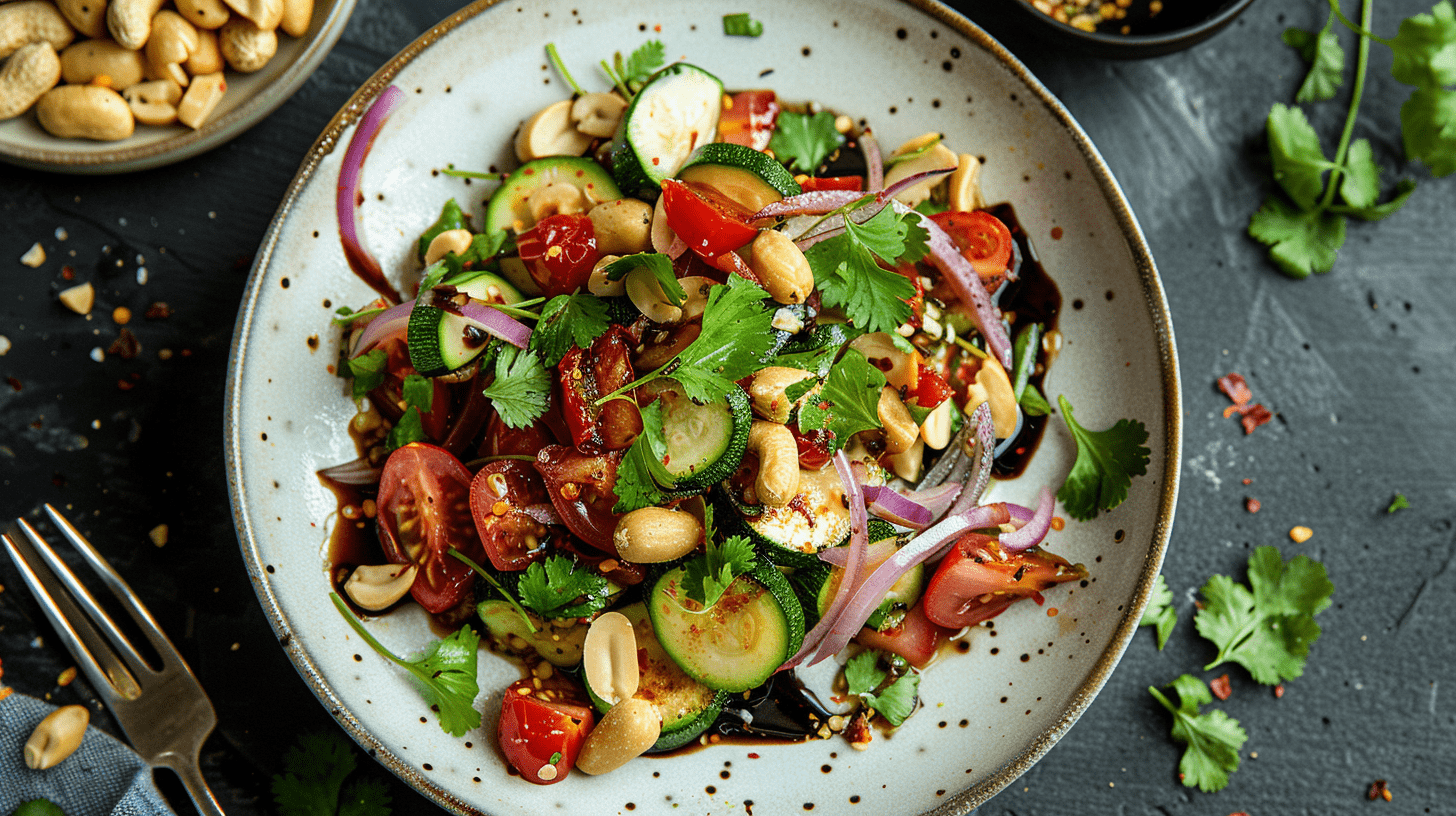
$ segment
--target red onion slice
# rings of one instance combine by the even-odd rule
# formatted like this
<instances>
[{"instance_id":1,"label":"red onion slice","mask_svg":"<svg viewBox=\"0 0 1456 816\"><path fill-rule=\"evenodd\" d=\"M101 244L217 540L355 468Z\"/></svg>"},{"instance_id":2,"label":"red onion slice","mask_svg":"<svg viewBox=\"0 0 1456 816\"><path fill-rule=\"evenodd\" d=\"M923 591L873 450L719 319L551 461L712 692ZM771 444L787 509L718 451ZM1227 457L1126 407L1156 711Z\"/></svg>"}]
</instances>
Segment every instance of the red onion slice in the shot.
<instances>
[{"instance_id":1,"label":"red onion slice","mask_svg":"<svg viewBox=\"0 0 1456 816\"><path fill-rule=\"evenodd\" d=\"M865 556L866 568L871 569L881 563L894 553L898 548L895 541L887 539L868 546ZM848 564L850 547L838 546L820 551L818 555L821 561L836 567L843 568Z\"/></svg>"},{"instance_id":2,"label":"red onion slice","mask_svg":"<svg viewBox=\"0 0 1456 816\"><path fill-rule=\"evenodd\" d=\"M884 167L882 155L877 141L870 130L866 130L859 138L861 149L864 155L867 169L866 192L877 192L883 188L884 174Z\"/></svg>"},{"instance_id":3,"label":"red onion slice","mask_svg":"<svg viewBox=\"0 0 1456 816\"><path fill-rule=\"evenodd\" d=\"M688 249L687 243L674 233L671 241L668 246L663 252L671 259L675 261Z\"/></svg>"},{"instance_id":4,"label":"red onion slice","mask_svg":"<svg viewBox=\"0 0 1456 816\"><path fill-rule=\"evenodd\" d=\"M931 510L923 505L886 487L878 486L868 486L863 489L866 498L869 502L869 512L884 520L917 530L923 529L932 523L933 517Z\"/></svg>"},{"instance_id":5,"label":"red onion slice","mask_svg":"<svg viewBox=\"0 0 1456 816\"><path fill-rule=\"evenodd\" d=\"M410 300L387 309L374 317L365 325L349 357L356 358L389 340L396 337L402 341L406 339L409 316L416 301Z\"/></svg>"},{"instance_id":6,"label":"red onion slice","mask_svg":"<svg viewBox=\"0 0 1456 816\"><path fill-rule=\"evenodd\" d=\"M818 190L791 196L767 205L748 219L748 223L753 224L759 221L799 215L825 215L864 197L865 192L838 190Z\"/></svg>"},{"instance_id":7,"label":"red onion slice","mask_svg":"<svg viewBox=\"0 0 1456 816\"><path fill-rule=\"evenodd\" d=\"M953 172L954 168L940 168L914 174L898 181L894 184L877 194L876 202L880 204L893 198L901 192L924 181L941 177ZM882 207L875 207L877 212Z\"/></svg>"},{"instance_id":8,"label":"red onion slice","mask_svg":"<svg viewBox=\"0 0 1456 816\"><path fill-rule=\"evenodd\" d=\"M532 333L531 329L503 312L483 303L471 300L459 308L462 316L475 323L488 333L522 349L527 347Z\"/></svg>"},{"instance_id":9,"label":"red onion slice","mask_svg":"<svg viewBox=\"0 0 1456 816\"><path fill-rule=\"evenodd\" d=\"M998 538L1001 549L1010 552L1020 552L1040 543L1049 532L1055 504L1055 500L1050 488L1044 485L1040 488L1037 508L1034 515L1019 529L1012 532L1002 533Z\"/></svg>"},{"instance_id":10,"label":"red onion slice","mask_svg":"<svg viewBox=\"0 0 1456 816\"><path fill-rule=\"evenodd\" d=\"M985 338L991 351L1008 371L1012 366L1012 346L999 310L992 302L980 281L980 277L943 229L930 218L895 201L896 211L914 214L929 234L928 259L954 287L962 302L972 307L972 314L978 329Z\"/></svg>"},{"instance_id":11,"label":"red onion slice","mask_svg":"<svg viewBox=\"0 0 1456 816\"><path fill-rule=\"evenodd\" d=\"M388 284L378 263L363 245L359 237L357 227L357 207L359 199L359 182L364 161L376 136L389 115L405 99L404 92L391 84L383 90L362 118L352 136L343 160L336 193L336 213L339 225L341 242L350 264L370 286L393 302L401 300L399 294Z\"/></svg>"},{"instance_id":12,"label":"red onion slice","mask_svg":"<svg viewBox=\"0 0 1456 816\"><path fill-rule=\"evenodd\" d=\"M318 475L340 484L356 486L373 485L378 484L383 468L371 466L365 458L361 457L352 461L320 470Z\"/></svg>"},{"instance_id":13,"label":"red onion slice","mask_svg":"<svg viewBox=\"0 0 1456 816\"><path fill-rule=\"evenodd\" d=\"M967 456L975 461L973 476L966 481L966 489L959 497L951 508L948 514L953 515L967 511L977 505L989 482L994 458L994 427L988 403L982 403L973 410L967 421L972 422L977 442Z\"/></svg>"}]
</instances>

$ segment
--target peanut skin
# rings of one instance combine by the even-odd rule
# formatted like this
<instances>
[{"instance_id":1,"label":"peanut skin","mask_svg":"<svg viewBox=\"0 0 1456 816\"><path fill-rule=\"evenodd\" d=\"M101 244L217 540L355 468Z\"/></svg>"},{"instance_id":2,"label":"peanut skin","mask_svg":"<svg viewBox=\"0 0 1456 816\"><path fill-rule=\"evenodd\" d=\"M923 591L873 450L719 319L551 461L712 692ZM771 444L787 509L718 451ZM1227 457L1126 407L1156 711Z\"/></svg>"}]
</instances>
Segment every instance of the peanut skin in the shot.
<instances>
[{"instance_id":1,"label":"peanut skin","mask_svg":"<svg viewBox=\"0 0 1456 816\"><path fill-rule=\"evenodd\" d=\"M44 94L59 82L61 74L60 61L53 47L47 41L25 45L16 51L0 70L0 120L12 118L26 111Z\"/></svg>"}]
</instances>

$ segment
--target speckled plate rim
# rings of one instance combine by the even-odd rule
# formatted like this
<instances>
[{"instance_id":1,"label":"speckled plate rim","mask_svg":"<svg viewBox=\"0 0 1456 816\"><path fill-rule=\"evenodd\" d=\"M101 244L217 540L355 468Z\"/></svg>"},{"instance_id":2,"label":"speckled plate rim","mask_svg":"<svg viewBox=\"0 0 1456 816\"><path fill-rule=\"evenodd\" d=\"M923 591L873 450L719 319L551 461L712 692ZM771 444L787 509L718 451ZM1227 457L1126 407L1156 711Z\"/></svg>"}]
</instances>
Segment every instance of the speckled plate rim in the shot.
<instances>
[{"instance_id":1,"label":"speckled plate rim","mask_svg":"<svg viewBox=\"0 0 1456 816\"><path fill-rule=\"evenodd\" d=\"M62 150L38 150L0 141L0 161L31 169L82 175L120 174L165 166L209 151L237 137L264 119L292 96L322 62L342 34L358 0L336 0L324 21L296 59L276 79L259 89L240 105L217 119L205 122L201 128L182 132L170 138L117 150L81 153Z\"/></svg>"},{"instance_id":2,"label":"speckled plate rim","mask_svg":"<svg viewBox=\"0 0 1456 816\"><path fill-rule=\"evenodd\" d=\"M1179 486L1182 439L1181 387L1171 315L1150 249L1130 205L1104 159L1072 115L1022 63L991 36L962 15L934 0L896 0L951 28L988 51L1030 90L1051 116L1067 131L1095 174L1097 182L1131 252L1158 344L1166 431L1163 458L1164 477L1152 538L1135 591L1108 643L1054 725L1019 754L981 782L957 794L928 813L937 816L970 813L1031 768L1075 724L1110 677L1136 631L1167 550ZM244 512L246 487L242 484L240 421L243 370L236 362L243 357L261 293L263 276L279 240L285 220L322 159L337 149L343 136L404 67L456 27L503 1L479 0L440 22L398 53L365 82L331 120L303 160L257 253L235 326L226 387L224 425L225 461L233 516L249 575L266 615L288 657L330 714L371 756L432 801L458 814L487 816L429 780L382 744L345 708L302 646L293 638L278 601L261 570L253 525Z\"/></svg>"}]
</instances>

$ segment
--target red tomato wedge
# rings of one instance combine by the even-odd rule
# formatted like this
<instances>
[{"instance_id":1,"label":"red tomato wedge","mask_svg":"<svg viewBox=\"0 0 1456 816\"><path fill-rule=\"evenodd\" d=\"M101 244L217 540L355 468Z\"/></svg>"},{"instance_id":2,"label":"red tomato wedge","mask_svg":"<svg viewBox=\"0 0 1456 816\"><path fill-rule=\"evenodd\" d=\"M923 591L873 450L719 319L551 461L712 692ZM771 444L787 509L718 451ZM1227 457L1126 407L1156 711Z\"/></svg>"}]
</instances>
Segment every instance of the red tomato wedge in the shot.
<instances>
[{"instance_id":1,"label":"red tomato wedge","mask_svg":"<svg viewBox=\"0 0 1456 816\"><path fill-rule=\"evenodd\" d=\"M938 406L954 392L948 381L936 371L926 366L922 362L917 362L917 374L915 387L906 394L906 404L912 402L920 408L930 409Z\"/></svg>"},{"instance_id":2,"label":"red tomato wedge","mask_svg":"<svg viewBox=\"0 0 1456 816\"><path fill-rule=\"evenodd\" d=\"M599 258L593 224L587 216L578 214L561 214L544 218L531 228L517 236L517 249L522 260L526 261L532 278L540 286L547 297L573 293L586 285L592 269Z\"/></svg>"},{"instance_id":3,"label":"red tomato wedge","mask_svg":"<svg viewBox=\"0 0 1456 816\"><path fill-rule=\"evenodd\" d=\"M922 603L918 603L907 612L900 625L884 632L865 627L854 637L855 641L867 647L879 649L900 655L917 668L923 668L934 656L940 645L946 641L950 632L927 619Z\"/></svg>"},{"instance_id":4,"label":"red tomato wedge","mask_svg":"<svg viewBox=\"0 0 1456 816\"><path fill-rule=\"evenodd\" d=\"M612 326L585 350L573 346L558 365L563 414L573 442L579 450L589 453L628 448L642 431L641 415L636 406L625 400L611 400L599 406L597 400L632 382L635 377L630 357L632 344L627 330L620 326Z\"/></svg>"},{"instance_id":5,"label":"red tomato wedge","mask_svg":"<svg viewBox=\"0 0 1456 816\"><path fill-rule=\"evenodd\" d=\"M947 211L933 215L932 219L948 233L966 259L983 279L1003 275L1007 272L1012 252L1012 236L1005 224L995 217L983 211L962 212L958 211Z\"/></svg>"},{"instance_id":6,"label":"red tomato wedge","mask_svg":"<svg viewBox=\"0 0 1456 816\"><path fill-rule=\"evenodd\" d=\"M864 190L864 176L853 176L819 177L807 177L799 182L803 192L809 192L827 190L852 191L859 192Z\"/></svg>"},{"instance_id":7,"label":"red tomato wedge","mask_svg":"<svg viewBox=\"0 0 1456 816\"><path fill-rule=\"evenodd\" d=\"M669 179L662 182L663 205L668 224L676 235L695 253L711 264L719 256L745 246L756 237L758 230L745 222L753 214L706 185Z\"/></svg>"},{"instance_id":8,"label":"red tomato wedge","mask_svg":"<svg viewBox=\"0 0 1456 816\"><path fill-rule=\"evenodd\" d=\"M620 517L611 511L617 500L614 490L621 451L589 456L569 446L548 445L537 454L536 467L545 481L552 503L570 531L588 544L615 557L616 552L612 537Z\"/></svg>"},{"instance_id":9,"label":"red tomato wedge","mask_svg":"<svg viewBox=\"0 0 1456 816\"><path fill-rule=\"evenodd\" d=\"M544 785L562 781L573 768L582 744L594 725L593 713L579 692L558 674L545 681L518 680L506 689L503 697L497 738L508 762L529 782Z\"/></svg>"},{"instance_id":10,"label":"red tomato wedge","mask_svg":"<svg viewBox=\"0 0 1456 816\"><path fill-rule=\"evenodd\" d=\"M923 600L926 617L933 623L951 629L957 629L995 617L1016 601L1030 597L1040 601L1040 592L1056 584L1085 578L1085 569L1071 564L1058 556L1038 550L1010 553L1002 552L995 539L981 534L969 533L956 542L939 566L930 581Z\"/></svg>"},{"instance_id":11,"label":"red tomato wedge","mask_svg":"<svg viewBox=\"0 0 1456 816\"><path fill-rule=\"evenodd\" d=\"M559 528L551 528L534 519L525 509L533 505L550 505L550 498L539 474L530 464L516 459L489 462L477 472L470 485L469 504L477 532L487 557L496 569L509 571L525 569L531 562L545 557Z\"/></svg>"},{"instance_id":12,"label":"red tomato wedge","mask_svg":"<svg viewBox=\"0 0 1456 816\"><path fill-rule=\"evenodd\" d=\"M392 452L386 462L380 478L377 521L381 544L390 563L418 565L419 571L411 588L412 597L428 612L439 615L461 604L467 597L476 577L471 568L447 553L452 547L478 561L485 556L470 512L469 493L472 476L459 460L441 448L423 443L411 443Z\"/></svg>"}]
</instances>

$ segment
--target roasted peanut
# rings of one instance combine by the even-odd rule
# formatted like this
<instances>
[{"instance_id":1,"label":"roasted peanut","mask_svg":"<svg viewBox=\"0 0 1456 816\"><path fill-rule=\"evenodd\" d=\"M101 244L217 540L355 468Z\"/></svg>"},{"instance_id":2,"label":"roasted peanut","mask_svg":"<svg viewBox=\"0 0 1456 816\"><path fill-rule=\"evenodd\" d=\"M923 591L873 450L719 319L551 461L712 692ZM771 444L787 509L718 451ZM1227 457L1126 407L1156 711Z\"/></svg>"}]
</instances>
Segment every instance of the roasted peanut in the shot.
<instances>
[{"instance_id":1,"label":"roasted peanut","mask_svg":"<svg viewBox=\"0 0 1456 816\"><path fill-rule=\"evenodd\" d=\"M679 279L679 284L684 288L685 298L682 308L682 319L686 322L701 316L705 310L708 297L715 282L710 278L702 276L688 276Z\"/></svg>"},{"instance_id":2,"label":"roasted peanut","mask_svg":"<svg viewBox=\"0 0 1456 816\"><path fill-rule=\"evenodd\" d=\"M903 453L913 445L919 436L919 428L915 423L908 409L900 398L897 389L886 386L882 389L877 406L877 415L883 426L887 453L894 454Z\"/></svg>"},{"instance_id":3,"label":"roasted peanut","mask_svg":"<svg viewBox=\"0 0 1456 816\"><path fill-rule=\"evenodd\" d=\"M273 57L277 48L277 37L274 28L262 28L247 19L234 17L218 31L220 50L228 65L240 72L247 73L259 70Z\"/></svg>"},{"instance_id":4,"label":"roasted peanut","mask_svg":"<svg viewBox=\"0 0 1456 816\"><path fill-rule=\"evenodd\" d=\"M647 700L633 697L626 699L612 707L593 728L582 745L576 764L577 768L586 774L597 775L615 770L645 752L656 742L661 732L661 716L656 706Z\"/></svg>"},{"instance_id":5,"label":"roasted peanut","mask_svg":"<svg viewBox=\"0 0 1456 816\"><path fill-rule=\"evenodd\" d=\"M113 40L128 50L141 50L150 36L152 19L162 7L164 0L111 0L107 7L107 27Z\"/></svg>"},{"instance_id":6,"label":"roasted peanut","mask_svg":"<svg viewBox=\"0 0 1456 816\"><path fill-rule=\"evenodd\" d=\"M146 73L146 62L141 52L127 49L108 39L92 39L73 43L60 54L62 77L67 84L87 84L101 76L109 77L111 87L118 90L124 89L141 81Z\"/></svg>"},{"instance_id":7,"label":"roasted peanut","mask_svg":"<svg viewBox=\"0 0 1456 816\"><path fill-rule=\"evenodd\" d=\"M153 65L182 64L198 49L199 41L197 29L177 12L164 8L153 17L151 34L145 46L146 57Z\"/></svg>"},{"instance_id":8,"label":"roasted peanut","mask_svg":"<svg viewBox=\"0 0 1456 816\"><path fill-rule=\"evenodd\" d=\"M0 120L12 118L26 111L45 93L57 85L62 75L62 65L54 49L47 41L27 44L16 50L0 69Z\"/></svg>"},{"instance_id":9,"label":"roasted peanut","mask_svg":"<svg viewBox=\"0 0 1456 816\"><path fill-rule=\"evenodd\" d=\"M917 437L909 448L901 453L888 456L891 471L897 476L905 481L913 483L920 480L924 463L924 441Z\"/></svg>"},{"instance_id":10,"label":"roasted peanut","mask_svg":"<svg viewBox=\"0 0 1456 816\"><path fill-rule=\"evenodd\" d=\"M106 15L107 0L56 0L56 4L61 13L75 30L86 37L94 39L107 38Z\"/></svg>"},{"instance_id":11,"label":"roasted peanut","mask_svg":"<svg viewBox=\"0 0 1456 816\"><path fill-rule=\"evenodd\" d=\"M791 432L785 425L763 420L753 420L746 449L758 456L759 468L755 484L755 490L760 501L772 507L785 507L799 493L800 475L797 445Z\"/></svg>"},{"instance_id":12,"label":"roasted peanut","mask_svg":"<svg viewBox=\"0 0 1456 816\"><path fill-rule=\"evenodd\" d=\"M627 273L625 280L625 293L639 311L650 320L657 323L679 323L682 319L682 308L671 302L655 275L646 267L639 267Z\"/></svg>"},{"instance_id":13,"label":"roasted peanut","mask_svg":"<svg viewBox=\"0 0 1456 816\"><path fill-rule=\"evenodd\" d=\"M769 229L760 232L751 245L751 259L749 265L763 283L764 287L775 301L784 304L795 304L803 302L814 289L813 272L803 253L787 235L777 230Z\"/></svg>"},{"instance_id":14,"label":"roasted peanut","mask_svg":"<svg viewBox=\"0 0 1456 816\"><path fill-rule=\"evenodd\" d=\"M216 32L205 29L199 29L197 47L183 64L186 73L192 76L221 72L225 67L225 62L222 56Z\"/></svg>"},{"instance_id":15,"label":"roasted peanut","mask_svg":"<svg viewBox=\"0 0 1456 816\"><path fill-rule=\"evenodd\" d=\"M44 0L25 0L0 5L0 59L4 59L25 45L38 42L48 42L57 53L62 50L72 41L74 34L66 19L53 4Z\"/></svg>"},{"instance_id":16,"label":"roasted peanut","mask_svg":"<svg viewBox=\"0 0 1456 816\"><path fill-rule=\"evenodd\" d=\"M553 103L537 113L520 128L515 139L514 147L517 158L523 162L548 156L566 155L579 156L591 145L592 137L578 131L572 124L570 118L572 103L569 99Z\"/></svg>"},{"instance_id":17,"label":"roasted peanut","mask_svg":"<svg viewBox=\"0 0 1456 816\"><path fill-rule=\"evenodd\" d=\"M461 228L442 231L433 238L426 251L424 261L427 266L431 265L442 258L451 253L462 254L469 248L473 237L469 230Z\"/></svg>"},{"instance_id":18,"label":"roasted peanut","mask_svg":"<svg viewBox=\"0 0 1456 816\"><path fill-rule=\"evenodd\" d=\"M283 0L283 8L279 26L288 35L295 38L304 36L309 29L313 15L314 0Z\"/></svg>"},{"instance_id":19,"label":"roasted peanut","mask_svg":"<svg viewBox=\"0 0 1456 816\"><path fill-rule=\"evenodd\" d=\"M653 218L651 206L637 199L625 198L600 203L590 209L587 214L592 222L599 252L605 254L626 255L652 251L651 226Z\"/></svg>"},{"instance_id":20,"label":"roasted peanut","mask_svg":"<svg viewBox=\"0 0 1456 816\"><path fill-rule=\"evenodd\" d=\"M940 134L928 133L909 141L899 147L891 156L898 156L924 149L933 142L933 146L917 157L900 162L891 167L885 174L884 183L887 188L900 181L927 171L956 168L958 164L957 156L940 142ZM941 180L937 177L919 182L897 194L894 198L912 208L929 197L932 188Z\"/></svg>"},{"instance_id":21,"label":"roasted peanut","mask_svg":"<svg viewBox=\"0 0 1456 816\"><path fill-rule=\"evenodd\" d=\"M634 563L660 563L676 559L693 551L701 541L703 530L701 522L690 513L658 507L643 507L625 514L619 521L613 535L613 542L618 555L625 560Z\"/></svg>"},{"instance_id":22,"label":"roasted peanut","mask_svg":"<svg viewBox=\"0 0 1456 816\"><path fill-rule=\"evenodd\" d=\"M952 413L953 407L952 400L947 398L927 415L920 427L920 433L927 446L934 450L944 450L952 437Z\"/></svg>"},{"instance_id":23,"label":"roasted peanut","mask_svg":"<svg viewBox=\"0 0 1456 816\"><path fill-rule=\"evenodd\" d=\"M640 680L636 638L632 622L620 612L606 612L592 622L585 637L582 666L588 683L593 692L611 706L636 695Z\"/></svg>"},{"instance_id":24,"label":"roasted peanut","mask_svg":"<svg viewBox=\"0 0 1456 816\"><path fill-rule=\"evenodd\" d=\"M355 568L345 583L344 591L355 604L369 611L381 611L392 605L409 593L419 568L413 564L384 564L380 565L364 565Z\"/></svg>"},{"instance_id":25,"label":"roasted peanut","mask_svg":"<svg viewBox=\"0 0 1456 816\"><path fill-rule=\"evenodd\" d=\"M67 705L54 710L38 724L25 744L23 750L25 763L30 769L41 770L52 768L68 757L79 748L89 722L89 711L81 705Z\"/></svg>"},{"instance_id":26,"label":"roasted peanut","mask_svg":"<svg viewBox=\"0 0 1456 816\"><path fill-rule=\"evenodd\" d=\"M851 347L863 353L869 361L884 373L888 384L897 389L914 390L918 376L918 364L922 361L918 352L907 352L898 348L889 334L884 332L875 332L862 335L851 341Z\"/></svg>"},{"instance_id":27,"label":"roasted peanut","mask_svg":"<svg viewBox=\"0 0 1456 816\"><path fill-rule=\"evenodd\" d=\"M137 122L149 125L167 125L177 121L178 115L176 107L182 97L182 89L175 81L167 79L134 84L122 92Z\"/></svg>"},{"instance_id":28,"label":"roasted peanut","mask_svg":"<svg viewBox=\"0 0 1456 816\"><path fill-rule=\"evenodd\" d=\"M667 222L664 206L664 197L659 196L654 206L650 226L650 241L653 251L666 254L676 241L677 237Z\"/></svg>"},{"instance_id":29,"label":"roasted peanut","mask_svg":"<svg viewBox=\"0 0 1456 816\"><path fill-rule=\"evenodd\" d=\"M594 266L588 280L587 287L590 293L599 297L616 297L625 293L625 283L624 279L611 280L606 277L606 268L621 258L617 255L608 254L602 256Z\"/></svg>"},{"instance_id":30,"label":"roasted peanut","mask_svg":"<svg viewBox=\"0 0 1456 816\"><path fill-rule=\"evenodd\" d=\"M530 194L526 201L527 207L534 221L538 223L545 218L556 215L580 214L586 211L587 203L584 195L580 188L568 182L552 182ZM600 252L600 241L598 247Z\"/></svg>"},{"instance_id":31,"label":"roasted peanut","mask_svg":"<svg viewBox=\"0 0 1456 816\"><path fill-rule=\"evenodd\" d=\"M229 18L231 13L226 4L221 0L175 0L178 12L191 23L199 29L213 30L221 27Z\"/></svg>"},{"instance_id":32,"label":"roasted peanut","mask_svg":"<svg viewBox=\"0 0 1456 816\"><path fill-rule=\"evenodd\" d=\"M1018 416L1017 399L1009 378L999 361L994 356L983 359L973 381L968 387L964 410L968 414L983 402L989 403L997 438L1009 438L1015 431Z\"/></svg>"},{"instance_id":33,"label":"roasted peanut","mask_svg":"<svg viewBox=\"0 0 1456 816\"><path fill-rule=\"evenodd\" d=\"M769 366L754 374L748 390L754 413L758 416L779 424L786 423L796 402L787 398L785 391L789 386L811 377L812 373L799 369L781 366Z\"/></svg>"},{"instance_id":34,"label":"roasted peanut","mask_svg":"<svg viewBox=\"0 0 1456 816\"><path fill-rule=\"evenodd\" d=\"M985 202L979 184L981 165L979 159L969 154L959 154L957 168L951 175L948 184L948 205L951 210L968 211L984 208Z\"/></svg>"},{"instance_id":35,"label":"roasted peanut","mask_svg":"<svg viewBox=\"0 0 1456 816\"><path fill-rule=\"evenodd\" d=\"M223 0L229 7L259 28L265 30L272 30L278 27L282 19L284 11L284 0Z\"/></svg>"},{"instance_id":36,"label":"roasted peanut","mask_svg":"<svg viewBox=\"0 0 1456 816\"><path fill-rule=\"evenodd\" d=\"M125 100L116 91L96 85L63 85L46 92L36 103L37 117L43 128L53 135L63 138L83 138L106 141L127 138L134 132L134 118Z\"/></svg>"},{"instance_id":37,"label":"roasted peanut","mask_svg":"<svg viewBox=\"0 0 1456 816\"><path fill-rule=\"evenodd\" d=\"M614 135L626 107L626 102L615 93L585 93L574 101L571 110L570 117L577 130L590 137L608 138Z\"/></svg>"},{"instance_id":38,"label":"roasted peanut","mask_svg":"<svg viewBox=\"0 0 1456 816\"><path fill-rule=\"evenodd\" d=\"M178 106L178 119L184 124L195 129L200 127L221 100L227 88L224 76L220 71L215 73L196 76Z\"/></svg>"}]
</instances>

